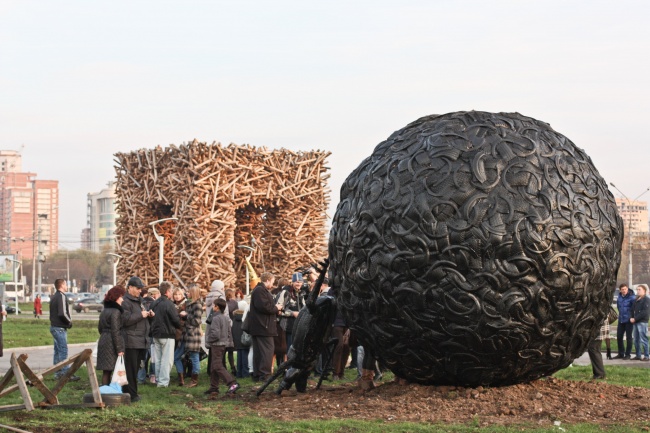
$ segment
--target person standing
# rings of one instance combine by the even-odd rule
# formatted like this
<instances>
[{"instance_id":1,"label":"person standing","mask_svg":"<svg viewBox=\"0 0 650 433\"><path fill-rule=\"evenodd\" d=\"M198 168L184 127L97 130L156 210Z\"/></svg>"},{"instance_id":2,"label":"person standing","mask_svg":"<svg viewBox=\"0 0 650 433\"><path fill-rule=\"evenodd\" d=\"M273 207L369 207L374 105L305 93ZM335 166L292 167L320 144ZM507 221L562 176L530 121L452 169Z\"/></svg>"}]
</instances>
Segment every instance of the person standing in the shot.
<instances>
[{"instance_id":1,"label":"person standing","mask_svg":"<svg viewBox=\"0 0 650 433\"><path fill-rule=\"evenodd\" d=\"M172 300L179 315L181 322L181 328L176 330L175 338L174 361L174 365L176 366L178 377L178 386L185 386L184 378L186 367L186 362L184 361L184 357L186 350L183 338L184 331L186 324L186 317L187 300L183 291L180 287L173 290Z\"/></svg>"},{"instance_id":2,"label":"person standing","mask_svg":"<svg viewBox=\"0 0 650 433\"><path fill-rule=\"evenodd\" d=\"M253 381L266 381L272 372L272 363L274 352L274 348L273 337L277 335L276 321L276 317L281 308L275 304L273 295L270 293L274 286L275 278L273 274L265 272L261 274L260 278L261 282L255 287L251 294L251 305L248 313L250 335L252 336L253 358Z\"/></svg>"},{"instance_id":3,"label":"person standing","mask_svg":"<svg viewBox=\"0 0 650 433\"><path fill-rule=\"evenodd\" d=\"M617 331L618 355L613 359L630 359L633 340L633 324L630 320L632 313L633 306L635 298L634 292L628 288L627 284L621 284L619 289L620 293L617 300L617 307L619 311L619 317ZM625 335L627 346L624 345L623 336Z\"/></svg>"},{"instance_id":4,"label":"person standing","mask_svg":"<svg viewBox=\"0 0 650 433\"><path fill-rule=\"evenodd\" d=\"M593 379L596 380L602 380L606 379L606 375L603 363L601 348L603 339L607 337L608 338L610 330L607 318L606 317L601 327L599 334L591 343L589 343L587 351L592 365Z\"/></svg>"},{"instance_id":5,"label":"person standing","mask_svg":"<svg viewBox=\"0 0 650 433\"><path fill-rule=\"evenodd\" d=\"M171 368L174 361L174 350L176 330L181 328L181 320L174 304L171 299L173 295L173 287L171 283L167 281L163 281L160 286L161 297L152 304L151 308L154 313L151 332L154 342L156 365L156 374L157 387L169 387Z\"/></svg>"},{"instance_id":6,"label":"person standing","mask_svg":"<svg viewBox=\"0 0 650 433\"><path fill-rule=\"evenodd\" d=\"M300 310L304 307L304 297L301 289L304 282L302 273L298 272L292 275L292 280L291 285L284 286L281 293L279 294L277 303L281 308L280 328L285 332L286 338L286 344L287 352L293 342L293 338L292 334L294 322L298 315Z\"/></svg>"},{"instance_id":7,"label":"person standing","mask_svg":"<svg viewBox=\"0 0 650 433\"><path fill-rule=\"evenodd\" d=\"M229 316L231 327L234 322L234 313L238 308L238 303L235 297L235 291L232 289L227 289L225 293L226 298L227 308L229 312ZM225 367L226 363L226 357L230 365L231 371L232 376L237 376L237 371L235 363L234 355L235 347L227 347L224 353L224 357L222 361Z\"/></svg>"},{"instance_id":8,"label":"person standing","mask_svg":"<svg viewBox=\"0 0 650 433\"><path fill-rule=\"evenodd\" d=\"M37 294L34 300L34 314L35 318L39 319L42 314L42 302L40 294Z\"/></svg>"},{"instance_id":9,"label":"person standing","mask_svg":"<svg viewBox=\"0 0 650 433\"><path fill-rule=\"evenodd\" d=\"M219 393L219 379L222 379L228 388L227 394L233 394L238 390L240 386L232 375L228 373L222 360L226 347L233 347L233 343L231 327L229 318L224 313L227 305L226 301L218 297L212 306L213 314L211 322L208 326L205 337L205 345L211 349L211 353L214 358L211 363L210 380L210 386L205 394L214 396Z\"/></svg>"},{"instance_id":10,"label":"person standing","mask_svg":"<svg viewBox=\"0 0 650 433\"><path fill-rule=\"evenodd\" d=\"M634 303L632 313L630 320L634 327L634 340L636 348L636 355L634 360L646 361L650 361L649 354L647 330L648 332L648 321L650 317L650 298L646 297L647 290L645 285L639 285L637 288L637 296Z\"/></svg>"},{"instance_id":11,"label":"person standing","mask_svg":"<svg viewBox=\"0 0 650 433\"><path fill-rule=\"evenodd\" d=\"M100 315L98 323L98 329L100 336L97 345L97 359L96 370L102 370L102 376L101 385L109 385L118 356L124 355L124 341L122 333L122 310L123 297L127 291L121 286L115 286L106 293L103 303L104 307Z\"/></svg>"},{"instance_id":12,"label":"person standing","mask_svg":"<svg viewBox=\"0 0 650 433\"><path fill-rule=\"evenodd\" d=\"M135 276L130 278L127 284L127 292L124 296L122 307L123 311L122 316L122 330L124 338L125 348L124 358L128 384L123 387L123 392L131 394L131 402L136 402L141 399L137 392L137 374L141 364L145 358L147 349L150 345L149 330L149 318L154 316L153 311L146 311L141 300L141 290L144 286L143 282L139 277Z\"/></svg>"},{"instance_id":13,"label":"person standing","mask_svg":"<svg viewBox=\"0 0 650 433\"><path fill-rule=\"evenodd\" d=\"M200 287L196 284L191 284L188 291L188 302L185 311L185 324L182 339L182 343L185 352L189 353L189 358L191 365L191 381L185 387L191 388L198 385L198 377L200 370L200 356L202 332L201 327L202 322L201 318L203 310L202 300L200 296ZM175 368L179 368L178 362ZM182 370L182 362L180 366Z\"/></svg>"},{"instance_id":14,"label":"person standing","mask_svg":"<svg viewBox=\"0 0 650 433\"><path fill-rule=\"evenodd\" d=\"M54 343L54 352L53 361L54 365L68 358L67 330L72 327L72 323L69 305L65 294L68 290L66 281L62 279L56 279L54 284L56 290L50 301L50 331L53 337ZM55 373L55 378L58 379L68 372L70 367L68 365ZM81 379L77 376L73 375L68 379L71 381L77 381Z\"/></svg>"}]
</instances>

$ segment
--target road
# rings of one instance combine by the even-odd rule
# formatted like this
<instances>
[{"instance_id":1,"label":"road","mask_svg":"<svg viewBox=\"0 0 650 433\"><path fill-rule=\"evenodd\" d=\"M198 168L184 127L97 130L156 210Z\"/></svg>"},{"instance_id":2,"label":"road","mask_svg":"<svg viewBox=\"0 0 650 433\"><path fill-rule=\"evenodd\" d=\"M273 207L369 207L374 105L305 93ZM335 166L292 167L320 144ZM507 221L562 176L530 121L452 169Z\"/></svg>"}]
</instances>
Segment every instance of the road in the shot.
<instances>
[{"instance_id":1,"label":"road","mask_svg":"<svg viewBox=\"0 0 650 433\"><path fill-rule=\"evenodd\" d=\"M8 349L4 349L3 357L0 358L0 374L5 374L10 368L10 359L12 351L17 357L21 354L28 354L27 365L34 371L40 371L52 366L53 364L53 346L40 346L36 347L20 348ZM68 356L72 356L81 352L85 349L89 348L93 349L96 343L81 343L79 344L72 344L68 345ZM92 360L95 362L96 358Z\"/></svg>"},{"instance_id":2,"label":"road","mask_svg":"<svg viewBox=\"0 0 650 433\"><path fill-rule=\"evenodd\" d=\"M71 314L73 322L77 320L98 320L99 316L98 312L81 313L77 313L72 309ZM29 319L34 319L33 313L24 312L21 314L11 314L7 316L7 320L12 320L16 319L20 320ZM49 311L44 311L41 320L49 320Z\"/></svg>"}]
</instances>

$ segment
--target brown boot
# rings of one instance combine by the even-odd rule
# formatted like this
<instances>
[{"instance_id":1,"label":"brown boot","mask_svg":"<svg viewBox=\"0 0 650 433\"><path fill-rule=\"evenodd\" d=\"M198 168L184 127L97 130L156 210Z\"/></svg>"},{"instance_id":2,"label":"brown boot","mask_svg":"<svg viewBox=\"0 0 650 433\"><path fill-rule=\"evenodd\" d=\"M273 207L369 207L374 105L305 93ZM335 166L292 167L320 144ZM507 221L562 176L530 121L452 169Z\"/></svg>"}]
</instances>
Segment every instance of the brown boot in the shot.
<instances>
[{"instance_id":1,"label":"brown boot","mask_svg":"<svg viewBox=\"0 0 650 433\"><path fill-rule=\"evenodd\" d=\"M371 390L375 388L376 386L373 380L375 372L372 370L362 369L361 377L359 381L359 385L362 391L366 392Z\"/></svg>"},{"instance_id":2,"label":"brown boot","mask_svg":"<svg viewBox=\"0 0 650 433\"><path fill-rule=\"evenodd\" d=\"M189 384L185 385L185 387L189 388L196 387L198 384L198 374L192 374L191 376L191 380Z\"/></svg>"},{"instance_id":3,"label":"brown boot","mask_svg":"<svg viewBox=\"0 0 650 433\"><path fill-rule=\"evenodd\" d=\"M185 385L184 380L184 374L182 373L178 373L178 386L183 386Z\"/></svg>"}]
</instances>

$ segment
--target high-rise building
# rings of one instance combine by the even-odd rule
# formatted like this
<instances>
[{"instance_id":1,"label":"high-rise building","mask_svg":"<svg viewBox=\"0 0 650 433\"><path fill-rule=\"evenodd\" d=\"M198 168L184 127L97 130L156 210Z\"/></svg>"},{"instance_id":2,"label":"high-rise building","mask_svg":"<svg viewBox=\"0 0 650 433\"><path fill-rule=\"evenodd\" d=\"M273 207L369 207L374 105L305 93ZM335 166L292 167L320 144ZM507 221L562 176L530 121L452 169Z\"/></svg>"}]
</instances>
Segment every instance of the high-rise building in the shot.
<instances>
[{"instance_id":1,"label":"high-rise building","mask_svg":"<svg viewBox=\"0 0 650 433\"><path fill-rule=\"evenodd\" d=\"M647 234L649 226L647 201L634 201L630 202L623 198L616 198L616 202L620 215L624 222L624 229L626 234L630 231L633 235L642 234Z\"/></svg>"},{"instance_id":2,"label":"high-rise building","mask_svg":"<svg viewBox=\"0 0 650 433\"><path fill-rule=\"evenodd\" d=\"M37 244L39 233L42 241L42 250L45 255L49 255L58 250L58 219L59 196L58 181L50 180L36 180L37 173L22 172L22 155L17 151L0 151L0 251L9 254L16 254L23 259L32 259L37 249Z\"/></svg>"},{"instance_id":3,"label":"high-rise building","mask_svg":"<svg viewBox=\"0 0 650 433\"><path fill-rule=\"evenodd\" d=\"M115 182L108 182L107 187L96 193L89 193L87 196L87 223L89 231L86 235L88 239L86 243L91 251L100 252L107 246L111 250L115 250L115 221L117 216L115 198ZM82 230L82 243L85 234Z\"/></svg>"}]
</instances>

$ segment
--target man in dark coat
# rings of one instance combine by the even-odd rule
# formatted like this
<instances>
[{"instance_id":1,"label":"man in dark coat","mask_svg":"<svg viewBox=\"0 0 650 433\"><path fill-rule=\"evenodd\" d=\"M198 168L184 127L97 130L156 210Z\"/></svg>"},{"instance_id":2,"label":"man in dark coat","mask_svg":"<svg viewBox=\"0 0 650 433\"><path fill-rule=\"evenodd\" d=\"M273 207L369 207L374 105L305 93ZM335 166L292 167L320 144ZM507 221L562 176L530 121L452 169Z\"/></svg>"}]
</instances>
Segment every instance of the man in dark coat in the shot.
<instances>
[{"instance_id":1,"label":"man in dark coat","mask_svg":"<svg viewBox=\"0 0 650 433\"><path fill-rule=\"evenodd\" d=\"M141 400L137 393L137 374L141 361L145 359L146 351L150 344L149 335L149 322L148 318L154 315L152 311L145 311L141 302L140 292L144 285L143 281L139 277L135 276L130 278L127 284L127 294L123 297L122 331L124 336L125 350L124 358L128 384L123 387L123 392L130 394L132 403Z\"/></svg>"},{"instance_id":2,"label":"man in dark coat","mask_svg":"<svg viewBox=\"0 0 650 433\"><path fill-rule=\"evenodd\" d=\"M151 332L154 341L156 378L157 383L157 387L169 387L171 369L174 359L174 350L176 330L181 328L181 321L179 315L175 306L171 299L173 295L173 286L169 281L164 281L159 285L161 296L151 304L151 310L155 313L152 325Z\"/></svg>"},{"instance_id":3,"label":"man in dark coat","mask_svg":"<svg viewBox=\"0 0 650 433\"><path fill-rule=\"evenodd\" d=\"M633 332L634 326L630 319L632 316L632 312L635 299L635 295L633 291L629 289L626 284L621 284L619 289L620 293L617 299L617 307L619 311L619 317L617 331L618 355L613 359L630 359L633 342ZM626 339L625 344L623 339L624 335Z\"/></svg>"},{"instance_id":4,"label":"man in dark coat","mask_svg":"<svg viewBox=\"0 0 650 433\"><path fill-rule=\"evenodd\" d=\"M647 290L645 285L639 285L637 288L637 297L633 305L632 314L630 320L634 326L634 338L636 349L636 356L633 360L650 361L647 332L648 330L648 322L650 318L650 298L647 297Z\"/></svg>"},{"instance_id":5,"label":"man in dark coat","mask_svg":"<svg viewBox=\"0 0 650 433\"><path fill-rule=\"evenodd\" d=\"M282 308L275 304L273 295L269 292L274 288L275 276L270 273L262 273L260 277L261 282L255 287L251 294L251 303L247 318L249 322L249 330L252 337L253 355L253 374L252 376L254 381L264 381L269 377L272 372L272 360L274 352L274 348L273 337L277 335L276 322L276 316Z\"/></svg>"},{"instance_id":6,"label":"man in dark coat","mask_svg":"<svg viewBox=\"0 0 650 433\"><path fill-rule=\"evenodd\" d=\"M70 309L65 294L68 290L66 281L62 279L56 279L54 284L56 290L50 301L50 321L51 325L50 330L54 340L54 351L53 362L55 365L68 358L67 330L72 327ZM71 367L67 366L55 373L55 378L59 378L67 372ZM72 375L69 380L76 381L80 379L77 375Z\"/></svg>"}]
</instances>

